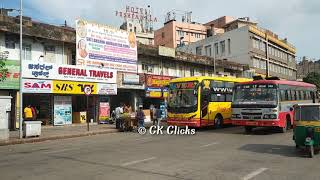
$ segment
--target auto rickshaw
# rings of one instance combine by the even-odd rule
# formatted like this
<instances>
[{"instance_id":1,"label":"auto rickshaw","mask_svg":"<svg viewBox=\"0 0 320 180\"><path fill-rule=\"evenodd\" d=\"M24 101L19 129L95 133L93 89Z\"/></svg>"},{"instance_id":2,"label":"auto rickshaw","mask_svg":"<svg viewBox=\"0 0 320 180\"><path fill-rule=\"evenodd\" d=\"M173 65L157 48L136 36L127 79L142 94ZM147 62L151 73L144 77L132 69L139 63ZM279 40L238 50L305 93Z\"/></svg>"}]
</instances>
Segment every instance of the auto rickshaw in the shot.
<instances>
[{"instance_id":1,"label":"auto rickshaw","mask_svg":"<svg viewBox=\"0 0 320 180\"><path fill-rule=\"evenodd\" d=\"M319 153L320 147L320 103L315 104L317 103L311 104L298 104L294 106L295 114L294 128L293 132L294 132L293 138L295 142L296 146L296 148L303 149L307 150L310 158L314 157L315 151Z\"/></svg>"}]
</instances>

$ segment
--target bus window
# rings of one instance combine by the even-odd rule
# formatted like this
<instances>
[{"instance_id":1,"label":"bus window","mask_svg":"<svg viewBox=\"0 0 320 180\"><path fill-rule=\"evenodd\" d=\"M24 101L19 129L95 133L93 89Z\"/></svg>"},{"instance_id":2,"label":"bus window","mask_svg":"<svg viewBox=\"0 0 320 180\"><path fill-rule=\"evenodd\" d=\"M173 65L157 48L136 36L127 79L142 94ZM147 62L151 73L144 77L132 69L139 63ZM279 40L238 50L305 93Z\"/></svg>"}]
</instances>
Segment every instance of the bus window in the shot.
<instances>
[{"instance_id":1,"label":"bus window","mask_svg":"<svg viewBox=\"0 0 320 180\"><path fill-rule=\"evenodd\" d=\"M225 102L226 95L224 94L212 94L211 97L211 102Z\"/></svg>"},{"instance_id":2,"label":"bus window","mask_svg":"<svg viewBox=\"0 0 320 180\"><path fill-rule=\"evenodd\" d=\"M232 102L232 94L226 94L226 102Z\"/></svg>"},{"instance_id":3,"label":"bus window","mask_svg":"<svg viewBox=\"0 0 320 180\"><path fill-rule=\"evenodd\" d=\"M296 91L292 90L291 91L292 96L293 100L292 98L293 101L297 100L297 96Z\"/></svg>"},{"instance_id":4,"label":"bus window","mask_svg":"<svg viewBox=\"0 0 320 180\"><path fill-rule=\"evenodd\" d=\"M292 98L291 91L289 90L286 91L288 95L288 100L290 101L294 100Z\"/></svg>"},{"instance_id":5,"label":"bus window","mask_svg":"<svg viewBox=\"0 0 320 180\"><path fill-rule=\"evenodd\" d=\"M286 101L285 92L285 90L281 90L280 93L280 97L281 101Z\"/></svg>"},{"instance_id":6,"label":"bus window","mask_svg":"<svg viewBox=\"0 0 320 180\"><path fill-rule=\"evenodd\" d=\"M232 82L225 82L225 87L228 88L233 88L234 87L234 83Z\"/></svg>"}]
</instances>

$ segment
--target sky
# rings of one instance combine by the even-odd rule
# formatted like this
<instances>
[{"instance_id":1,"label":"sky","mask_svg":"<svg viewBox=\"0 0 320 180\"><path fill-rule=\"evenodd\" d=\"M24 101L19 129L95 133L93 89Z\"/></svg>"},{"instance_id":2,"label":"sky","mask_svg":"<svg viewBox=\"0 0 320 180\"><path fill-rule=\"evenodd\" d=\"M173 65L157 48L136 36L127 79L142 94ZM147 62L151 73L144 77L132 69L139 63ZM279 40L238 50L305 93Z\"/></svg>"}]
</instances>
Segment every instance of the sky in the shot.
<instances>
[{"instance_id":1,"label":"sky","mask_svg":"<svg viewBox=\"0 0 320 180\"><path fill-rule=\"evenodd\" d=\"M151 6L153 14L158 18L158 22L153 26L156 28L163 26L166 12L173 10L192 11L192 20L201 23L205 23L222 16L244 17L248 17L257 22L259 26L272 31L279 35L280 38L285 38L297 48L297 61L301 56L306 56L311 58L320 59L319 47L320 37L319 33L320 27L319 18L320 20L320 0L225 0L221 1L209 0L23 0L24 15L32 17L34 20L57 25L63 25L65 20L69 25L73 26L76 18L81 18L117 27L121 25L122 19L115 16L115 10L125 10L126 5L133 6L144 7ZM20 0L0 0L0 7L19 9Z\"/></svg>"}]
</instances>

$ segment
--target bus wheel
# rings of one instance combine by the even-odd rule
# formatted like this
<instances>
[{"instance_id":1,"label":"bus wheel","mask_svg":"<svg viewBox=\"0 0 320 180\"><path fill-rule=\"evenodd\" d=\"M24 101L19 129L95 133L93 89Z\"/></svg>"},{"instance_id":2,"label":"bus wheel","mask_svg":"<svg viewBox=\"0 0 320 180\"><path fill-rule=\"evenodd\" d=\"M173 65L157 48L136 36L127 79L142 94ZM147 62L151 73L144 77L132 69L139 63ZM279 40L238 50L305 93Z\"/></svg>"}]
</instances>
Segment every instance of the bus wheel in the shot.
<instances>
[{"instance_id":1,"label":"bus wheel","mask_svg":"<svg viewBox=\"0 0 320 180\"><path fill-rule=\"evenodd\" d=\"M249 126L245 126L245 132L247 133L251 133L253 128L254 127Z\"/></svg>"},{"instance_id":2,"label":"bus wheel","mask_svg":"<svg viewBox=\"0 0 320 180\"><path fill-rule=\"evenodd\" d=\"M223 120L221 116L217 115L215 118L214 123L214 128L217 129L222 128L223 124Z\"/></svg>"}]
</instances>

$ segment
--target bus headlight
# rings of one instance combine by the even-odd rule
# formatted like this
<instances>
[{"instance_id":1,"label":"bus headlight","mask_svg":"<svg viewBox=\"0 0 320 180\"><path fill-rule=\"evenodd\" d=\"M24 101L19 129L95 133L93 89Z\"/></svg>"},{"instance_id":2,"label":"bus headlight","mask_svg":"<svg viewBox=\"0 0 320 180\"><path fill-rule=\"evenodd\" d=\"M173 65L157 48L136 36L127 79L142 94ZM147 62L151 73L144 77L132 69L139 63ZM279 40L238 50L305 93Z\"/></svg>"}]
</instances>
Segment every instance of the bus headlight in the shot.
<instances>
[{"instance_id":1,"label":"bus headlight","mask_svg":"<svg viewBox=\"0 0 320 180\"><path fill-rule=\"evenodd\" d=\"M241 115L239 114L232 114L232 118L236 119L240 119L241 117Z\"/></svg>"},{"instance_id":2,"label":"bus headlight","mask_svg":"<svg viewBox=\"0 0 320 180\"><path fill-rule=\"evenodd\" d=\"M277 119L277 115L275 114L266 114L262 117L265 119Z\"/></svg>"}]
</instances>

